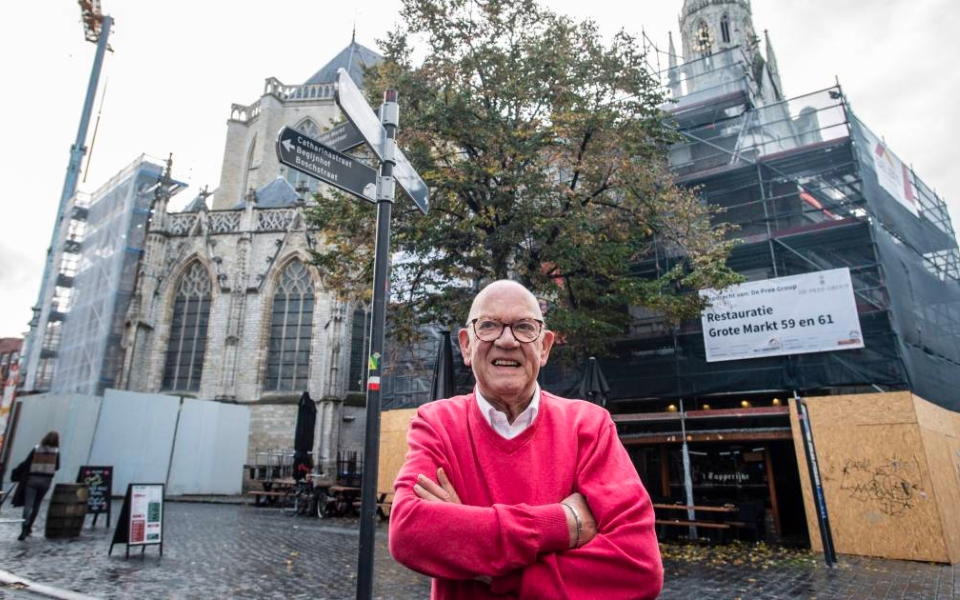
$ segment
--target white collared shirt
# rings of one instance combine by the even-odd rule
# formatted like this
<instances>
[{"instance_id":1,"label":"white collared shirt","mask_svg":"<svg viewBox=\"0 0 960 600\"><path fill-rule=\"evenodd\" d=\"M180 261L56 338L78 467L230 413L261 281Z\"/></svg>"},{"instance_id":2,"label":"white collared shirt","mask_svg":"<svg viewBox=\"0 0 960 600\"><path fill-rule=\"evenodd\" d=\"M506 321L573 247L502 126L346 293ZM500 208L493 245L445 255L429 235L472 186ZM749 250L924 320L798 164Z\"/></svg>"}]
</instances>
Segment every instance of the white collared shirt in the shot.
<instances>
[{"instance_id":1,"label":"white collared shirt","mask_svg":"<svg viewBox=\"0 0 960 600\"><path fill-rule=\"evenodd\" d=\"M538 413L541 393L540 387L537 383L533 397L529 405L518 416L512 424L509 422L506 414L498 410L483 397L477 385L475 389L475 396L482 415L491 427L500 435L506 439L512 439L532 425Z\"/></svg>"}]
</instances>

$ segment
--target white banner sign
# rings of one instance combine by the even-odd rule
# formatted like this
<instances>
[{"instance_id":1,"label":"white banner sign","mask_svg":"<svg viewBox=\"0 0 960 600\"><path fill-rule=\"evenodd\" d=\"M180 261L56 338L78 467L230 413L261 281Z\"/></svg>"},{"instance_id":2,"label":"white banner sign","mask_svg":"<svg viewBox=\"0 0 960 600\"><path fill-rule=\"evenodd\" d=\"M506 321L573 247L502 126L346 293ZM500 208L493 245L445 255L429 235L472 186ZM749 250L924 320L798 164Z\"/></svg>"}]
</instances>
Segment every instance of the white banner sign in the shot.
<instances>
[{"instance_id":1,"label":"white banner sign","mask_svg":"<svg viewBox=\"0 0 960 600\"><path fill-rule=\"evenodd\" d=\"M739 284L719 291L710 289L700 291L701 296L707 298L711 306L704 310L701 317L707 362L712 362L863 348L863 342L849 270L845 268Z\"/></svg>"},{"instance_id":2,"label":"white banner sign","mask_svg":"<svg viewBox=\"0 0 960 600\"><path fill-rule=\"evenodd\" d=\"M860 123L862 132L866 139L879 184L895 199L915 216L919 216L919 208L917 199L914 195L910 172L895 154L891 152L884 142L873 134L867 127Z\"/></svg>"}]
</instances>

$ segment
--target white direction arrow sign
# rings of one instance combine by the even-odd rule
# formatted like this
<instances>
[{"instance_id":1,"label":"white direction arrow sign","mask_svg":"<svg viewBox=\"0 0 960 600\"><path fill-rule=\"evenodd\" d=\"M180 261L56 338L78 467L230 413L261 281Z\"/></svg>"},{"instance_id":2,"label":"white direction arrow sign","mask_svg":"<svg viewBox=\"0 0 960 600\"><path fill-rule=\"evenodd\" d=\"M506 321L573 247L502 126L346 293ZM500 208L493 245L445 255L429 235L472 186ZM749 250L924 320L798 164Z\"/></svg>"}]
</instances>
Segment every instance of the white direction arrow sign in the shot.
<instances>
[{"instance_id":1,"label":"white direction arrow sign","mask_svg":"<svg viewBox=\"0 0 960 600\"><path fill-rule=\"evenodd\" d=\"M337 103L349 119L364 138L371 149L382 162L383 158L383 148L387 135L379 118L370 106L345 69L341 68L338 72L338 82L335 97ZM401 150L397 147L393 175L396 181L424 214L428 213L429 203L429 191L424 181L419 176Z\"/></svg>"}]
</instances>

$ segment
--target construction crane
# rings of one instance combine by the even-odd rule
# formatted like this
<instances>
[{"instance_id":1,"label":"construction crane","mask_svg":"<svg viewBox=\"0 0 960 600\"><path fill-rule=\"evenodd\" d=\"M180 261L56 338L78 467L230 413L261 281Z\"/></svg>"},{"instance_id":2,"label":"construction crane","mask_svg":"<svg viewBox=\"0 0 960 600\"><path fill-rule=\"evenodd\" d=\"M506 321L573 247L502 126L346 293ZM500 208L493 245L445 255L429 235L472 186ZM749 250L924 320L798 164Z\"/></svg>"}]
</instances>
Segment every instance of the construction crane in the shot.
<instances>
[{"instance_id":1,"label":"construction crane","mask_svg":"<svg viewBox=\"0 0 960 600\"><path fill-rule=\"evenodd\" d=\"M65 251L77 251L65 248L61 230L69 226L70 217L66 213L77 188L81 163L86 152L87 131L99 81L100 73L105 53L108 48L107 42L113 21L110 16L102 14L100 0L79 0L86 41L96 43L97 47L76 139L71 147L69 161L46 260L45 269L38 300L31 323L31 330L24 352L25 388L38 389L37 373L42 361L40 355L46 351L46 356L55 356L57 348L44 348L44 341L48 328L57 325L56 321L61 318L54 309L54 305L60 260Z\"/></svg>"},{"instance_id":2,"label":"construction crane","mask_svg":"<svg viewBox=\"0 0 960 600\"><path fill-rule=\"evenodd\" d=\"M81 14L85 32L85 39L90 42L97 43L100 38L104 19L99 0L78 0L81 10Z\"/></svg>"}]
</instances>

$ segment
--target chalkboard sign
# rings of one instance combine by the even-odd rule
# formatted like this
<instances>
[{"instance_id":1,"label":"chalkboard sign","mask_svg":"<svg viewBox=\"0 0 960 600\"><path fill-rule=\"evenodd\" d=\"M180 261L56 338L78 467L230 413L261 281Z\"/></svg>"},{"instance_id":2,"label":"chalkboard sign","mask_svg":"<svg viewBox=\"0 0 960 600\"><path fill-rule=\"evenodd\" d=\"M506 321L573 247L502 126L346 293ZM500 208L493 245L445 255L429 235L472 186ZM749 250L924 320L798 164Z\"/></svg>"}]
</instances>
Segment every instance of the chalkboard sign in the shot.
<instances>
[{"instance_id":1,"label":"chalkboard sign","mask_svg":"<svg viewBox=\"0 0 960 600\"><path fill-rule=\"evenodd\" d=\"M94 515L93 526L95 526L99 515L106 513L107 527L110 528L111 516L112 479L113 466L81 466L78 472L77 482L87 485L89 492L87 515Z\"/></svg>"},{"instance_id":2,"label":"chalkboard sign","mask_svg":"<svg viewBox=\"0 0 960 600\"><path fill-rule=\"evenodd\" d=\"M141 546L142 555L147 545L158 545L162 557L164 498L164 484L138 484L130 483L128 487L108 555L112 553L113 546L117 544L126 544L126 557L129 557L130 546Z\"/></svg>"}]
</instances>

